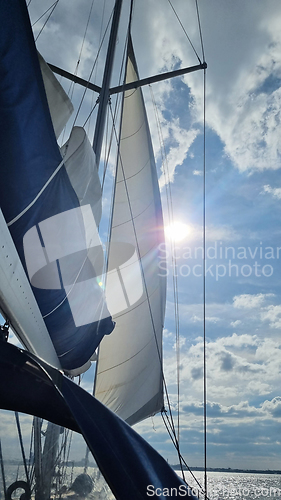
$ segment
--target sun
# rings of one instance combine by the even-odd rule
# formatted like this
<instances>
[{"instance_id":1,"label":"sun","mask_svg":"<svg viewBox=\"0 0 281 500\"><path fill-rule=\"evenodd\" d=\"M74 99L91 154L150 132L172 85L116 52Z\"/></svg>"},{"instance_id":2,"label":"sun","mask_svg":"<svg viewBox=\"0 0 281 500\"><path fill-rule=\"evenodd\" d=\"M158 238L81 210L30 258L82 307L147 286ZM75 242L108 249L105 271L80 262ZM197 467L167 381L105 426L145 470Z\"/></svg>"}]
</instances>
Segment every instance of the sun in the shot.
<instances>
[{"instance_id":1,"label":"sun","mask_svg":"<svg viewBox=\"0 0 281 500\"><path fill-rule=\"evenodd\" d=\"M165 226L165 236L170 240L176 242L182 241L184 239L189 235L191 230L189 225L186 224L179 221L174 221L173 223L167 226Z\"/></svg>"}]
</instances>

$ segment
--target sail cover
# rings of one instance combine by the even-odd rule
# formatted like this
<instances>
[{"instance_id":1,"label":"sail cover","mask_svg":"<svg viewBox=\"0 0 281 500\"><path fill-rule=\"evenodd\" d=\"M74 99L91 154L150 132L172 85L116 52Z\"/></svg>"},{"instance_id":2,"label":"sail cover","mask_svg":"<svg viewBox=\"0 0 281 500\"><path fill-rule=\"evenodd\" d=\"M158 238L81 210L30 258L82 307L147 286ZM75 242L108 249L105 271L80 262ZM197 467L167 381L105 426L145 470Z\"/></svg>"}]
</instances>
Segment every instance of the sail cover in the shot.
<instances>
[{"instance_id":1,"label":"sail cover","mask_svg":"<svg viewBox=\"0 0 281 500\"><path fill-rule=\"evenodd\" d=\"M109 245L106 290L107 304L117 326L111 336L103 339L99 349L95 390L95 396L102 402L129 423L133 424L161 410L163 406L162 375L162 332L165 308L166 281L159 271L158 250L160 243L164 241L162 211L157 176L149 129L141 89L125 91L123 98L123 107L120 145L118 159L110 241ZM129 40L126 82L138 80L137 69L131 40Z\"/></svg>"},{"instance_id":2,"label":"sail cover","mask_svg":"<svg viewBox=\"0 0 281 500\"><path fill-rule=\"evenodd\" d=\"M50 115L40 67L25 2L21 0L5 0L1 3L0 18L1 22L0 45L0 130L0 166L1 170L0 199L1 208L21 260L32 286L33 291L62 366L66 370L75 369L85 364L93 353L104 335L110 333L114 326L105 305L103 291L99 285L98 272L91 262L100 262L101 247L97 233L97 225L90 203L80 204L79 198L69 178L58 147Z\"/></svg>"}]
</instances>

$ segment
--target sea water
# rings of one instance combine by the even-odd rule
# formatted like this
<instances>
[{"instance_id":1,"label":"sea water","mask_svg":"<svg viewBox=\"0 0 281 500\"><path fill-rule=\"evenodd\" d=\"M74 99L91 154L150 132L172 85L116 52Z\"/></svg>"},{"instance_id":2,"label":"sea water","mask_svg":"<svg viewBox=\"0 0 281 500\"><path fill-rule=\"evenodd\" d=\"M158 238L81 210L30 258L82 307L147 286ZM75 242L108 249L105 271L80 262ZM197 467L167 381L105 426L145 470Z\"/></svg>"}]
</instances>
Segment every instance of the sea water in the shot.
<instances>
[{"instance_id":1,"label":"sea water","mask_svg":"<svg viewBox=\"0 0 281 500\"><path fill-rule=\"evenodd\" d=\"M208 498L211 500L281 500L281 475L275 474L263 474L224 472L207 472L208 484ZM87 472L93 480L94 486L93 491L87 496L87 500L114 500L114 496L97 467L89 467ZM185 472L185 479L190 487L190 491L194 492L199 498L199 500L204 500L204 495L200 493L200 487L204 482L203 472L194 472L195 480L189 472ZM25 480L23 467L13 466L6 466L6 476L7 486L17 479ZM67 467L66 477L69 485L79 474L84 473L84 467ZM165 498L187 498L183 491L178 490L178 492L165 490L164 494ZM159 496L157 492L153 495L147 495L147 499L151 498L156 500ZM22 492L21 489L16 491L13 496L16 500ZM60 495L56 495L53 490L52 498L60 498ZM0 491L0 498L4 498L3 491ZM180 477L182 472L176 471Z\"/></svg>"},{"instance_id":2,"label":"sea water","mask_svg":"<svg viewBox=\"0 0 281 500\"><path fill-rule=\"evenodd\" d=\"M207 472L207 482L208 488L207 495L210 500L281 500L281 475L277 474L270 474L224 472ZM194 492L198 495L198 484L189 472L185 472L185 479ZM203 472L193 472L200 485L204 484ZM205 498L199 493L199 500ZM181 472L177 471L178 475L181 476Z\"/></svg>"}]
</instances>

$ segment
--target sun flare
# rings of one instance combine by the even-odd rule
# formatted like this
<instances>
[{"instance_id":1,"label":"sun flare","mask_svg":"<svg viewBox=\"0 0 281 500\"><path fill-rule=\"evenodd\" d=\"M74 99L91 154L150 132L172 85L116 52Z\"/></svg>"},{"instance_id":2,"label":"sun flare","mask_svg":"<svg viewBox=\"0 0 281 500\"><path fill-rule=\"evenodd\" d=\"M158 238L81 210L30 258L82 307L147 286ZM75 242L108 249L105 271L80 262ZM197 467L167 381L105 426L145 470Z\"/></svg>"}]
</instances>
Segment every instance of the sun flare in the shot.
<instances>
[{"instance_id":1,"label":"sun flare","mask_svg":"<svg viewBox=\"0 0 281 500\"><path fill-rule=\"evenodd\" d=\"M171 224L165 227L165 234L166 238L175 242L177 242L181 241L187 237L190 233L191 231L190 226L186 224L179 221L176 221Z\"/></svg>"}]
</instances>

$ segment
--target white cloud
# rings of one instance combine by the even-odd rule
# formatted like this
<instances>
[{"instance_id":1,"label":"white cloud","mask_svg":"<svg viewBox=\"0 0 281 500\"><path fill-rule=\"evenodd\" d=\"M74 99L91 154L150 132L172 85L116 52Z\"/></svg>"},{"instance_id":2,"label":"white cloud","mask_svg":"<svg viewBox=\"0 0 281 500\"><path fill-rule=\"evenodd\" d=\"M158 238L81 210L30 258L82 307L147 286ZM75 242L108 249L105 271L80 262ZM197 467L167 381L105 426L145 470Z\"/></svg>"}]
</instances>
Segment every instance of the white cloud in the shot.
<instances>
[{"instance_id":1,"label":"white cloud","mask_svg":"<svg viewBox=\"0 0 281 500\"><path fill-rule=\"evenodd\" d=\"M259 293L261 294L250 295L252 294L244 294L237 296L236 295L233 299L233 304L235 308L251 309L261 307L264 303L265 299L269 297L273 297L274 295L270 293L269 294L265 294Z\"/></svg>"},{"instance_id":2,"label":"white cloud","mask_svg":"<svg viewBox=\"0 0 281 500\"><path fill-rule=\"evenodd\" d=\"M175 171L178 166L182 165L187 156L188 151L197 136L199 131L195 129L185 130L179 126L179 124L176 120L169 128L171 137L178 145L171 147L169 152L167 156L167 171L163 171L163 166L162 169L162 174L159 180L160 190L166 183L174 181Z\"/></svg>"},{"instance_id":3,"label":"white cloud","mask_svg":"<svg viewBox=\"0 0 281 500\"><path fill-rule=\"evenodd\" d=\"M261 315L261 319L264 321L269 321L271 327L274 328L280 328L281 326L281 305L270 305Z\"/></svg>"},{"instance_id":4,"label":"white cloud","mask_svg":"<svg viewBox=\"0 0 281 500\"><path fill-rule=\"evenodd\" d=\"M231 326L235 328L241 324L242 323L241 320L235 320L237 321L232 321L230 324Z\"/></svg>"},{"instance_id":5,"label":"white cloud","mask_svg":"<svg viewBox=\"0 0 281 500\"><path fill-rule=\"evenodd\" d=\"M239 403L244 400L258 396L267 396L275 391L279 391L280 377L280 355L281 343L280 339L273 340L268 337L260 338L256 335L245 334L241 335L235 334L219 338L213 341L209 340L206 345L207 361L207 377L208 399L227 406ZM180 355L180 363L181 395L182 401L196 401L201 400L203 373L203 340L199 337L191 346L187 342ZM165 374L170 390L172 402L176 397L175 381L176 366L175 356L167 352L164 358Z\"/></svg>"},{"instance_id":6,"label":"white cloud","mask_svg":"<svg viewBox=\"0 0 281 500\"><path fill-rule=\"evenodd\" d=\"M269 185L264 185L263 187L264 193L268 193L272 195L274 197L278 199L281 199L281 188L273 188Z\"/></svg>"},{"instance_id":7,"label":"white cloud","mask_svg":"<svg viewBox=\"0 0 281 500\"><path fill-rule=\"evenodd\" d=\"M207 241L217 242L220 241L236 241L240 239L241 237L237 232L237 231L230 226L226 225L221 226L209 225L208 224L206 231L206 235Z\"/></svg>"},{"instance_id":8,"label":"white cloud","mask_svg":"<svg viewBox=\"0 0 281 500\"><path fill-rule=\"evenodd\" d=\"M199 323L203 321L203 316L201 315L202 316L193 315L191 318L191 322L195 323L199 322ZM216 323L220 321L220 318L216 317L210 317L206 316L205 320L208 322L212 323Z\"/></svg>"}]
</instances>

